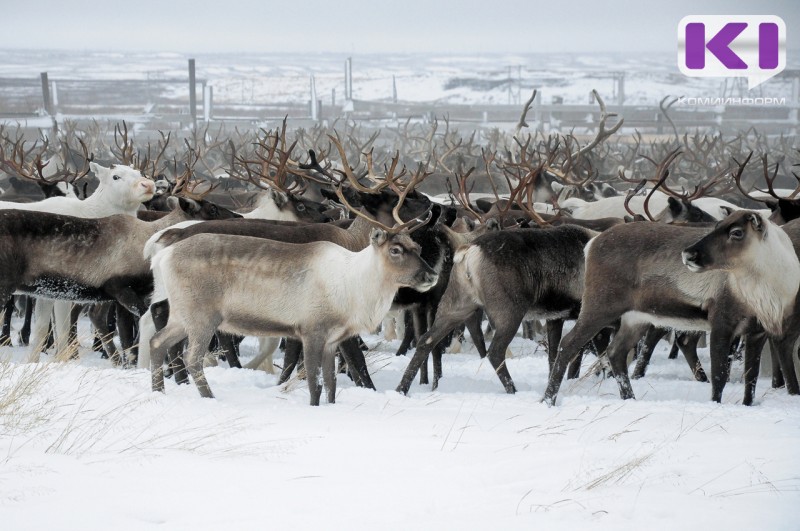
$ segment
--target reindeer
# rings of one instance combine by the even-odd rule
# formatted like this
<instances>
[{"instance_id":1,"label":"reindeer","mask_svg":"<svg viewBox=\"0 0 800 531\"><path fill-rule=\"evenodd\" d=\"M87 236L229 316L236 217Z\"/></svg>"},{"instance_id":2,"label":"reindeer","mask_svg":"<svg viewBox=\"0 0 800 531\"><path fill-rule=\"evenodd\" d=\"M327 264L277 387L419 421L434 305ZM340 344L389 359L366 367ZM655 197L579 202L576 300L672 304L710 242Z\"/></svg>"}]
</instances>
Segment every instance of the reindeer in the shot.
<instances>
[{"instance_id":1,"label":"reindeer","mask_svg":"<svg viewBox=\"0 0 800 531\"><path fill-rule=\"evenodd\" d=\"M361 191L337 189L337 196L356 216L356 220L346 229L330 224L293 225L282 222L267 222L263 220L246 219L222 223L205 223L166 231L153 237L144 250L151 258L162 247L200 233L211 233L249 236L293 243L307 243L321 241L333 242L351 251L360 251L369 245L369 233L373 223L402 223L403 216L413 218L428 215L420 227L426 227L435 214L429 202L414 195L414 187L428 175L420 168L401 191L398 179L406 173L405 168L396 175L394 169L390 170L381 183L371 188L358 185ZM357 342L349 340L342 344L342 349L357 383L366 387L374 388ZM247 367L256 368L265 364L271 372L271 357L276 345L273 341L262 340L257 358ZM163 298L158 289L151 308L151 314L157 328L165 326L167 309L161 302ZM286 357L280 381L285 381L291 374L298 360L299 349L295 344L289 351L296 355ZM308 169L335 182L335 176L317 162L315 153L310 151L311 163ZM170 356L177 369L178 381L184 381L185 375L180 360L175 360L174 351ZM260 180L280 187L284 184L263 172L258 175ZM351 184L358 181L353 174L346 171L339 172ZM357 200L376 220L361 212L352 205ZM390 186L398 191L400 196L385 189ZM142 328L151 329L149 322L144 322ZM313 173L309 173L308 178L316 178Z\"/></svg>"},{"instance_id":2,"label":"reindeer","mask_svg":"<svg viewBox=\"0 0 800 531\"><path fill-rule=\"evenodd\" d=\"M77 302L99 302L116 300L132 313L141 315L146 309L144 300L152 290L152 280L149 270L149 262L142 257L142 248L152 234L172 224L203 215L203 208L193 200L175 200L176 210L158 222L147 223L125 214L96 219L75 217L49 213L9 210L0 210L0 232L2 236L2 255L5 261L4 274L0 282L0 296L7 296L15 292L44 298Z\"/></svg>"},{"instance_id":3,"label":"reindeer","mask_svg":"<svg viewBox=\"0 0 800 531\"><path fill-rule=\"evenodd\" d=\"M98 218L118 214L134 216L142 203L152 198L155 190L153 182L145 177L140 170L128 166L112 165L108 168L96 164L88 154L86 146L82 143L86 165L76 174L64 169L59 170L58 177L73 181L92 170L100 184L93 194L84 200L73 197L54 197L33 203L23 204L0 201L0 209L10 209L56 213L86 218ZM39 301L35 308L34 325L31 342L35 350L44 345L49 326L51 313L55 310L55 321L57 328L56 338L58 350L65 349L68 340L70 321L70 304L54 304L49 301ZM46 166L38 155L32 164L26 160L24 142L18 141L12 147L10 156L1 150L0 165L20 175L35 179L45 179L43 172Z\"/></svg>"},{"instance_id":4,"label":"reindeer","mask_svg":"<svg viewBox=\"0 0 800 531\"><path fill-rule=\"evenodd\" d=\"M728 376L728 355L735 335L747 335L745 355L746 384L743 404L751 405L755 386L753 363L766 335L778 337L783 334L783 319L790 315L800 283L800 266L791 241L783 230L756 211L739 210L730 215L713 229L674 226L651 223L634 223L613 227L593 240L586 248L586 279L581 311L575 326L563 339L552 367L543 402L554 404L568 361L575 357L580 347L602 329L620 323L619 328L608 350L608 356L623 399L634 398L627 372L627 353L639 340L651 324L685 330L711 330L711 368L712 400L719 402Z\"/></svg>"},{"instance_id":5,"label":"reindeer","mask_svg":"<svg viewBox=\"0 0 800 531\"><path fill-rule=\"evenodd\" d=\"M563 319L577 317L583 288L583 247L597 233L575 226L566 225L550 229L517 229L486 233L456 252L449 282L441 301L433 326L420 339L415 352L396 390L406 394L416 373L434 347L454 328L482 308L497 329L487 355L507 392L514 393L516 389L504 362L505 350L525 317L548 319L548 335L552 357L558 344ZM441 360L434 357L433 389L441 377Z\"/></svg>"},{"instance_id":6,"label":"reindeer","mask_svg":"<svg viewBox=\"0 0 800 531\"><path fill-rule=\"evenodd\" d=\"M403 231L375 229L370 236L370 246L355 253L331 243L290 244L241 236L198 234L159 251L153 259L153 270L158 282L166 288L170 309L169 322L151 339L153 390L164 392L163 363L168 348L188 338L188 368L202 397L214 397L203 372L202 360L209 341L217 329L238 334L259 336L275 334L300 338L303 345L311 405L319 405L321 392L320 379L324 380L329 404L335 402L335 347L354 335L374 330L390 307L395 291L402 285L425 291L437 282L437 273L419 257L420 249Z\"/></svg>"}]
</instances>

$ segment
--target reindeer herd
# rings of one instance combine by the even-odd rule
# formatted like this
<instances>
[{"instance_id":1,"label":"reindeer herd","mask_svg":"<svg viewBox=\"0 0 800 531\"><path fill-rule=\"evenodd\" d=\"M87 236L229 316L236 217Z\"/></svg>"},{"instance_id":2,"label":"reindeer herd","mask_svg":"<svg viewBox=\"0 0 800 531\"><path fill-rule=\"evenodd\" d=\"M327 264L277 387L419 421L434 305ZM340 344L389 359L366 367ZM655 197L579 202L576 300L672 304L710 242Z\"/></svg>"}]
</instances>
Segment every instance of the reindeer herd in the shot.
<instances>
[{"instance_id":1,"label":"reindeer herd","mask_svg":"<svg viewBox=\"0 0 800 531\"><path fill-rule=\"evenodd\" d=\"M374 389L360 336L380 331L388 338L403 335L398 355L416 346L396 391L407 394L417 374L428 384L428 357L432 360L434 390L443 376L442 359L449 345L467 330L480 356L487 357L507 393L517 391L505 361L509 344L520 330L531 339L542 322L551 374L542 401L554 405L564 377L578 377L581 357L589 351L606 361L623 399L634 398L627 367L637 357L633 378L643 377L655 344L670 332L689 365L688 377L711 382L711 399L720 402L734 356L744 349L745 406L753 404L762 350L769 341L774 385L798 395L795 348L800 331L800 220L800 184L790 167L797 152L788 139L763 137L753 130L731 137L697 134L666 138L616 137L623 120L611 127L601 99L601 121L590 138L524 132L524 113L514 134L483 130L465 138L448 123L411 124L368 133L353 123L288 131L286 123L274 131L192 131L180 141L170 133L135 140L125 124L106 132L97 124L80 130L71 124L38 140L28 140L21 130L0 129L0 262L0 296L6 308L2 340L11 343L11 315L19 310L26 320L17 342L29 345L31 362L50 350L69 353L76 343L75 322L86 311L96 332L95 348L119 366L150 368L153 390L163 392L165 375L182 384L192 379L203 397L214 397L203 367L220 359L241 368L237 347L244 336L258 337L258 353L246 367L274 372L272 356L283 337L285 352L279 383L304 367L312 405L318 405L324 388L328 403L335 400L337 364L360 386ZM707 376L696 350L707 332L711 364ZM565 321L576 323L562 338Z\"/></svg>"}]
</instances>

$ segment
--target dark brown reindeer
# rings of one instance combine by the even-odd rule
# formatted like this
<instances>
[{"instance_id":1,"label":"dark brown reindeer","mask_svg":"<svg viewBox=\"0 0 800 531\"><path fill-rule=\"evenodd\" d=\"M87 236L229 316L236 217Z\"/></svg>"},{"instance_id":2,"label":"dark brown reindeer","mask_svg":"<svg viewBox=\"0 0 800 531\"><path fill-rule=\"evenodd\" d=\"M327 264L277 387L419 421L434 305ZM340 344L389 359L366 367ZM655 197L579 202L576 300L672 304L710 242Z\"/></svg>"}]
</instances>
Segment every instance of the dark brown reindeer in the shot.
<instances>
[{"instance_id":1,"label":"dark brown reindeer","mask_svg":"<svg viewBox=\"0 0 800 531\"><path fill-rule=\"evenodd\" d=\"M633 223L610 228L591 242L586 251L586 283L580 315L574 328L564 337L552 368L543 401L554 404L568 362L577 354L580 347L600 330L621 323L607 353L623 399L634 397L627 373L627 353L640 339L651 324L686 330L711 330L711 368L712 400L719 402L728 376L730 347L736 335L747 335L745 358L746 383L743 404L752 404L756 372L753 366L764 340L764 332L777 337L783 334L783 319L791 314L800 281L800 267L789 237L778 227L756 212L741 210L732 214L713 229L682 227L651 223Z\"/></svg>"},{"instance_id":2,"label":"dark brown reindeer","mask_svg":"<svg viewBox=\"0 0 800 531\"><path fill-rule=\"evenodd\" d=\"M506 391L512 394L516 389L504 361L506 349L525 317L548 320L548 337L551 361L559 342L564 319L577 317L583 288L583 249L587 242L598 233L575 225L564 225L559 227L540 229L515 229L484 234L456 252L449 282L439 306L437 316L431 328L420 339L415 352L397 388L398 392L407 393L414 377L434 347L453 329L482 308L495 327L495 334L487 355ZM530 172L512 191L512 198L534 219L540 219L531 207L532 194L528 194L528 204L521 200L542 169L541 165L538 170ZM434 357L433 388L437 387L441 374L441 359Z\"/></svg>"}]
</instances>

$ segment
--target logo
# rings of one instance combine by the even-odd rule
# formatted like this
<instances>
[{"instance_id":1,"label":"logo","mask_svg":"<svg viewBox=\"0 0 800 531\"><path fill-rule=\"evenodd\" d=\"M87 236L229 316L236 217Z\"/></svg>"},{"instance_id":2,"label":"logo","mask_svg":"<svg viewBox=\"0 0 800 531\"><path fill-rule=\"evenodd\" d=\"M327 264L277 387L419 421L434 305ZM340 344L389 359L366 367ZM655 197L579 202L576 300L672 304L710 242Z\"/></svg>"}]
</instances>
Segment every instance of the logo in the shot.
<instances>
[{"instance_id":1,"label":"logo","mask_svg":"<svg viewBox=\"0 0 800 531\"><path fill-rule=\"evenodd\" d=\"M784 22L779 16L765 15L693 15L682 18L678 27L678 67L684 75L692 77L748 77L748 88L752 89L783 71L786 64L786 27Z\"/></svg>"}]
</instances>

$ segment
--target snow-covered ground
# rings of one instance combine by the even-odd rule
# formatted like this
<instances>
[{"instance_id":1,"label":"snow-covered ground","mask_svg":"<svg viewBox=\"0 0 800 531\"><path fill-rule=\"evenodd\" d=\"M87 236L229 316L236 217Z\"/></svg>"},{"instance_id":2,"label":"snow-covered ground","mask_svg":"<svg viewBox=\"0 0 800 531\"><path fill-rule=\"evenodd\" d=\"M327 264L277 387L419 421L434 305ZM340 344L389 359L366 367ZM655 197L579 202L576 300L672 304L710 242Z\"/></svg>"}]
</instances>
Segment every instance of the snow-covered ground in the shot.
<instances>
[{"instance_id":1,"label":"snow-covered ground","mask_svg":"<svg viewBox=\"0 0 800 531\"><path fill-rule=\"evenodd\" d=\"M592 375L564 385L556 408L539 404L547 373L546 355L539 344L516 337L508 364L520 392L506 396L487 361L481 361L473 350L444 357L445 377L437 393L415 384L407 398L394 392L408 358L392 356L397 344L370 337L368 359L378 392L357 389L341 375L336 404L310 408L305 381L277 387L275 375L220 367L206 370L217 399L201 399L195 388L168 381L166 395L151 393L148 371L115 369L86 349L78 362L23 364L25 348L0 348L0 509L1 529L117 530L170 529L489 529L798 529L800 525L800 401L760 380L755 407L742 407L741 363L736 363L721 405L709 402L710 385L693 381L684 360L667 360L665 342L657 350L647 377L633 383L638 400L621 402L615 382ZM254 353L254 342L245 341L244 358Z\"/></svg>"}]
</instances>

